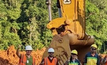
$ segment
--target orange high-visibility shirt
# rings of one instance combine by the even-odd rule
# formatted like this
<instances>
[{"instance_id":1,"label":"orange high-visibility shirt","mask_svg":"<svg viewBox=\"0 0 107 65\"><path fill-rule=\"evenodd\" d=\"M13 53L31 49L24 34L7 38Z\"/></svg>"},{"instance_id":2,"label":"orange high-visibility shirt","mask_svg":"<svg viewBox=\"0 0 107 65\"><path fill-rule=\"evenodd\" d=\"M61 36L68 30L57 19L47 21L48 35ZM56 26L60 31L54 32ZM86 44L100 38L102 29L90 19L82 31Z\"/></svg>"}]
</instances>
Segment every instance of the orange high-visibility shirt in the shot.
<instances>
[{"instance_id":1,"label":"orange high-visibility shirt","mask_svg":"<svg viewBox=\"0 0 107 65\"><path fill-rule=\"evenodd\" d=\"M56 65L57 63L57 59L55 58L54 57L51 63L50 61L47 56L44 60L45 64L44 62L44 65Z\"/></svg>"},{"instance_id":2,"label":"orange high-visibility shirt","mask_svg":"<svg viewBox=\"0 0 107 65\"><path fill-rule=\"evenodd\" d=\"M21 55L21 58L19 60L19 65L26 65L27 60L26 55ZM32 59L33 61L32 65L35 65L35 58L34 57Z\"/></svg>"},{"instance_id":3,"label":"orange high-visibility shirt","mask_svg":"<svg viewBox=\"0 0 107 65\"><path fill-rule=\"evenodd\" d=\"M106 60L105 65L107 65L107 61Z\"/></svg>"}]
</instances>

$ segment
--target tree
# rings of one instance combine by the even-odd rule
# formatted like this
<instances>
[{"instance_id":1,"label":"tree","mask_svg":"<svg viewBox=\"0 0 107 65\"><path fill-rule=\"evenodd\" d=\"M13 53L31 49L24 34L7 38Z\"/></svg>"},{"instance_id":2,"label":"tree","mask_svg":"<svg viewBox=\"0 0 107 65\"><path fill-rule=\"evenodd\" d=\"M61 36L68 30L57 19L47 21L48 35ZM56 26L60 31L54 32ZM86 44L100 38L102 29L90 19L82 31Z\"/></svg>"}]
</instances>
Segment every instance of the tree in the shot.
<instances>
[{"instance_id":1,"label":"tree","mask_svg":"<svg viewBox=\"0 0 107 65\"><path fill-rule=\"evenodd\" d=\"M107 7L106 5L107 3L105 0L99 0L95 1L91 0L86 0L86 22L87 26L86 24L87 28L87 31L86 29L87 33L88 33L94 36L96 41L95 40L96 45L97 43L100 51L102 47L102 46L107 39L105 36L106 36L106 33L105 33L107 30L106 31L107 25L106 21L107 23L106 15L107 17L106 12L106 10L105 10ZM104 4L101 4L102 3Z\"/></svg>"}]
</instances>

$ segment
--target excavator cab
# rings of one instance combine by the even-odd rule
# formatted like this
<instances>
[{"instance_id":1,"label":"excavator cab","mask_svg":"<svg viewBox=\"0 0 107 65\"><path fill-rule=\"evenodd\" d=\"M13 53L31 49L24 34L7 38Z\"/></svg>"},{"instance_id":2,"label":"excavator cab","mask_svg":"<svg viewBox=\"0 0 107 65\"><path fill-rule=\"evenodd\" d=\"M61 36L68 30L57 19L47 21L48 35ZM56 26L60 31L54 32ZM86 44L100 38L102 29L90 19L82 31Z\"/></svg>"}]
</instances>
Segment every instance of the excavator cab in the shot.
<instances>
[{"instance_id":1,"label":"excavator cab","mask_svg":"<svg viewBox=\"0 0 107 65\"><path fill-rule=\"evenodd\" d=\"M49 23L47 24L47 28L51 30L53 35L53 38L49 46L50 47L54 48L55 50L54 56L58 58L59 60L59 65L63 65L66 61L70 59L71 54L71 50L76 49L78 52L78 59L82 62L84 62L84 57L86 53L90 51L90 44L91 46L94 42L94 37L86 34L85 31L86 26L85 23L85 0L57 0L58 4L57 2L57 5L61 5L57 7L61 9L60 10L61 17L57 18L52 20L51 11L51 0L48 0L48 1L49 5L48 3L49 19ZM43 58L47 56L48 55L47 50L44 53Z\"/></svg>"}]
</instances>

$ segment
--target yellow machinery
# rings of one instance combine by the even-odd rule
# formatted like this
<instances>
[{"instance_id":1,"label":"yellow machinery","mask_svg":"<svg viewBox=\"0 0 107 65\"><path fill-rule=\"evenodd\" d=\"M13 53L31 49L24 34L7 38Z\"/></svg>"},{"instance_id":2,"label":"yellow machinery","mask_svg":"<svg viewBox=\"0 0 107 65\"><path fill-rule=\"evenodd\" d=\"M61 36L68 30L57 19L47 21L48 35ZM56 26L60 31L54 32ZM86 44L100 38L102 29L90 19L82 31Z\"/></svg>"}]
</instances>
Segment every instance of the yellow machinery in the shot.
<instances>
[{"instance_id":1,"label":"yellow machinery","mask_svg":"<svg viewBox=\"0 0 107 65\"><path fill-rule=\"evenodd\" d=\"M72 53L70 53L72 49L76 49L77 50L79 54L78 55L78 59L82 62L84 61L84 57L87 52L90 51L90 45L94 43L94 38L91 36L86 34L85 31L86 26L85 23L85 0L59 0L60 7L62 16L59 18L58 18L51 20L52 19L51 16L51 9L50 11L51 4L51 0L48 0L48 4L49 10L50 21L47 25L47 29L48 27L51 31L52 29L53 38L49 46L50 47L54 48L55 50L54 56L58 58L59 60L59 65L63 65L68 59L69 61L70 55ZM45 53L44 52L43 58L47 56L48 55L47 53L47 49Z\"/></svg>"}]
</instances>

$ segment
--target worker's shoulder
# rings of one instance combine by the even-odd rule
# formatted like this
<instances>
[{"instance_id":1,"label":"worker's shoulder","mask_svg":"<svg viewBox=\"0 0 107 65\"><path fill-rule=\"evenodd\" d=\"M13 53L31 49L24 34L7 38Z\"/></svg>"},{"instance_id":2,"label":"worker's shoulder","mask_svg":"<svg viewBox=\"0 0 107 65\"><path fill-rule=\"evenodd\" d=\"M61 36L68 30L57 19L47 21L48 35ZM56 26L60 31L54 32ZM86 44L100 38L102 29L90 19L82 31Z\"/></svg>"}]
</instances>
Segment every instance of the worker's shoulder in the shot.
<instances>
[{"instance_id":1,"label":"worker's shoulder","mask_svg":"<svg viewBox=\"0 0 107 65\"><path fill-rule=\"evenodd\" d=\"M20 54L21 57L26 57L26 54ZM33 55L30 56L33 58L35 58L35 56Z\"/></svg>"},{"instance_id":2,"label":"worker's shoulder","mask_svg":"<svg viewBox=\"0 0 107 65\"><path fill-rule=\"evenodd\" d=\"M91 55L91 52L87 52L86 55Z\"/></svg>"},{"instance_id":3,"label":"worker's shoulder","mask_svg":"<svg viewBox=\"0 0 107 65\"><path fill-rule=\"evenodd\" d=\"M21 57L26 56L25 54L20 54Z\"/></svg>"},{"instance_id":4,"label":"worker's shoulder","mask_svg":"<svg viewBox=\"0 0 107 65\"><path fill-rule=\"evenodd\" d=\"M54 59L58 60L55 56Z\"/></svg>"},{"instance_id":5,"label":"worker's shoulder","mask_svg":"<svg viewBox=\"0 0 107 65\"><path fill-rule=\"evenodd\" d=\"M46 60L44 59L49 59L49 57L46 57L42 59ZM58 60L56 57L53 57L53 59Z\"/></svg>"},{"instance_id":6,"label":"worker's shoulder","mask_svg":"<svg viewBox=\"0 0 107 65\"><path fill-rule=\"evenodd\" d=\"M87 52L85 56L87 57L91 56L91 52L88 52L88 54Z\"/></svg>"},{"instance_id":7,"label":"worker's shoulder","mask_svg":"<svg viewBox=\"0 0 107 65\"><path fill-rule=\"evenodd\" d=\"M91 52L87 52L89 53L86 53L86 56L91 56ZM96 53L95 56L96 57L100 56Z\"/></svg>"},{"instance_id":8,"label":"worker's shoulder","mask_svg":"<svg viewBox=\"0 0 107 65\"><path fill-rule=\"evenodd\" d=\"M76 59L76 62L80 62L79 59Z\"/></svg>"}]
</instances>

